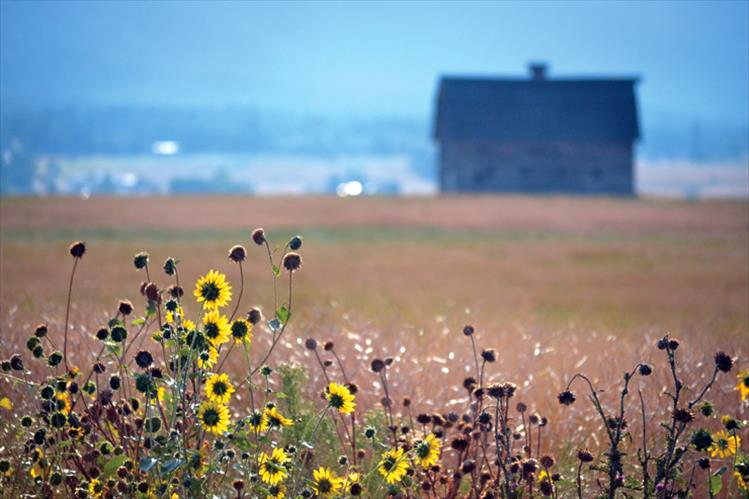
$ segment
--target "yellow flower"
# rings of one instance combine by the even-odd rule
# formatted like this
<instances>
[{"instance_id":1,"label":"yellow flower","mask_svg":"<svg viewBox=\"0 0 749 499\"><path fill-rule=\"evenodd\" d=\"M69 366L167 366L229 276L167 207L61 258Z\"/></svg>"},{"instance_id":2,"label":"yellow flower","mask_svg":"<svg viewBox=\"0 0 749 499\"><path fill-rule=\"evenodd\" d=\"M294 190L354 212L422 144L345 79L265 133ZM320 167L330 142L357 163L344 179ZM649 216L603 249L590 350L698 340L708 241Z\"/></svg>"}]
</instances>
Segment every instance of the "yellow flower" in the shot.
<instances>
[{"instance_id":1,"label":"yellow flower","mask_svg":"<svg viewBox=\"0 0 749 499\"><path fill-rule=\"evenodd\" d=\"M274 448L270 456L263 451L259 457L259 473L263 482L273 486L284 480L288 475L288 471L284 466L290 459L283 449L278 448Z\"/></svg>"},{"instance_id":2,"label":"yellow flower","mask_svg":"<svg viewBox=\"0 0 749 499\"><path fill-rule=\"evenodd\" d=\"M325 395L328 401L330 406L336 409L343 414L351 414L355 409L354 396L347 387L336 383L330 383Z\"/></svg>"},{"instance_id":3,"label":"yellow flower","mask_svg":"<svg viewBox=\"0 0 749 499\"><path fill-rule=\"evenodd\" d=\"M722 430L712 435L713 443L708 449L712 457L724 458L729 457L735 454L737 449L740 445L741 439L736 435L730 435L726 431Z\"/></svg>"},{"instance_id":4,"label":"yellow flower","mask_svg":"<svg viewBox=\"0 0 749 499\"><path fill-rule=\"evenodd\" d=\"M171 312L173 311L167 311L166 316L166 322L169 324L174 324L177 317L182 318L184 317L184 311L182 307L178 306L176 310L177 311Z\"/></svg>"},{"instance_id":5,"label":"yellow flower","mask_svg":"<svg viewBox=\"0 0 749 499\"><path fill-rule=\"evenodd\" d=\"M193 321L188 319L184 319L182 323L183 328L188 332L193 331L196 329L196 325Z\"/></svg>"},{"instance_id":6,"label":"yellow flower","mask_svg":"<svg viewBox=\"0 0 749 499\"><path fill-rule=\"evenodd\" d=\"M340 490L342 486L343 479L336 477L335 473L329 469L320 466L318 469L313 471L314 480L312 486L315 494L321 497L330 497Z\"/></svg>"},{"instance_id":7,"label":"yellow flower","mask_svg":"<svg viewBox=\"0 0 749 499\"><path fill-rule=\"evenodd\" d=\"M227 318L214 310L205 314L203 318L204 332L205 336L214 347L217 347L229 340L230 329Z\"/></svg>"},{"instance_id":8,"label":"yellow flower","mask_svg":"<svg viewBox=\"0 0 749 499\"><path fill-rule=\"evenodd\" d=\"M739 471L734 471L734 477L736 478L737 482L738 488L742 490L749 490L749 481L746 480Z\"/></svg>"},{"instance_id":9,"label":"yellow flower","mask_svg":"<svg viewBox=\"0 0 749 499\"><path fill-rule=\"evenodd\" d=\"M346 493L349 493L352 485L359 482L362 476L357 472L353 471L348 473L344 483L343 488Z\"/></svg>"},{"instance_id":10,"label":"yellow flower","mask_svg":"<svg viewBox=\"0 0 749 499\"><path fill-rule=\"evenodd\" d=\"M0 408L6 409L6 410L10 411L14 408L13 407L12 403L8 397L3 397L0 401Z\"/></svg>"},{"instance_id":11,"label":"yellow flower","mask_svg":"<svg viewBox=\"0 0 749 499\"><path fill-rule=\"evenodd\" d=\"M207 359L205 360L202 359L202 355L198 357L197 364L201 369L205 369L213 367L216 363L218 359L218 352L216 348L210 345L206 353L207 353Z\"/></svg>"},{"instance_id":12,"label":"yellow flower","mask_svg":"<svg viewBox=\"0 0 749 499\"><path fill-rule=\"evenodd\" d=\"M102 497L104 490L104 486L100 480L96 479L92 479L89 484L88 490L90 497L97 498Z\"/></svg>"},{"instance_id":13,"label":"yellow flower","mask_svg":"<svg viewBox=\"0 0 749 499\"><path fill-rule=\"evenodd\" d=\"M231 299L231 287L226 280L226 276L211 269L208 274L199 278L196 284L194 295L199 303L202 302L204 310L217 310L218 308L226 306Z\"/></svg>"},{"instance_id":14,"label":"yellow flower","mask_svg":"<svg viewBox=\"0 0 749 499\"><path fill-rule=\"evenodd\" d=\"M69 394L67 391L62 393L58 393L56 396L57 400L63 403L58 403L58 407L63 404L63 406L60 410L66 414L70 414L72 407Z\"/></svg>"},{"instance_id":15,"label":"yellow flower","mask_svg":"<svg viewBox=\"0 0 749 499\"><path fill-rule=\"evenodd\" d=\"M205 389L207 397L211 400L221 404L228 404L232 394L235 390L229 379L228 375L224 373L225 374L215 374L208 378Z\"/></svg>"},{"instance_id":16,"label":"yellow flower","mask_svg":"<svg viewBox=\"0 0 749 499\"><path fill-rule=\"evenodd\" d=\"M229 420L229 412L227 407L221 404L208 400L200 404L198 411L198 418L201 425L205 430L217 435L227 431Z\"/></svg>"},{"instance_id":17,"label":"yellow flower","mask_svg":"<svg viewBox=\"0 0 749 499\"><path fill-rule=\"evenodd\" d=\"M425 469L437 463L440 455L441 443L434 434L430 433L422 440L416 444L415 449L416 461Z\"/></svg>"},{"instance_id":18,"label":"yellow flower","mask_svg":"<svg viewBox=\"0 0 749 499\"><path fill-rule=\"evenodd\" d=\"M234 339L235 343L239 344L243 342L247 342L248 346L251 341L252 337L252 324L246 320L241 318L234 321L231 325L231 335Z\"/></svg>"},{"instance_id":19,"label":"yellow flower","mask_svg":"<svg viewBox=\"0 0 749 499\"><path fill-rule=\"evenodd\" d=\"M164 402L166 397L166 391L165 387L158 387L157 392L157 398L158 402Z\"/></svg>"},{"instance_id":20,"label":"yellow flower","mask_svg":"<svg viewBox=\"0 0 749 499\"><path fill-rule=\"evenodd\" d=\"M737 384L736 389L740 392L741 400L743 401L749 398L749 370L745 370L739 372L737 376L739 380Z\"/></svg>"},{"instance_id":21,"label":"yellow flower","mask_svg":"<svg viewBox=\"0 0 749 499\"><path fill-rule=\"evenodd\" d=\"M285 417L279 412L275 406L265 409L264 414L267 419L268 423L271 427L277 428L283 426L289 427L293 425L293 421L290 419Z\"/></svg>"},{"instance_id":22,"label":"yellow flower","mask_svg":"<svg viewBox=\"0 0 749 499\"><path fill-rule=\"evenodd\" d=\"M378 465L378 471L386 480L388 484L393 484L400 481L406 473L408 469L408 463L404 456L404 452L402 448L391 449L382 454L382 458Z\"/></svg>"},{"instance_id":23,"label":"yellow flower","mask_svg":"<svg viewBox=\"0 0 749 499\"><path fill-rule=\"evenodd\" d=\"M541 470L538 476L538 482L542 482L545 481L543 480L550 481L550 477L546 470L544 469L542 470Z\"/></svg>"},{"instance_id":24,"label":"yellow flower","mask_svg":"<svg viewBox=\"0 0 749 499\"><path fill-rule=\"evenodd\" d=\"M252 431L256 433L265 432L269 427L268 419L265 413L255 410L247 419L247 423Z\"/></svg>"},{"instance_id":25,"label":"yellow flower","mask_svg":"<svg viewBox=\"0 0 749 499\"><path fill-rule=\"evenodd\" d=\"M284 499L286 490L286 488L283 484L279 483L280 484L273 485L268 488L268 494L265 499Z\"/></svg>"}]
</instances>

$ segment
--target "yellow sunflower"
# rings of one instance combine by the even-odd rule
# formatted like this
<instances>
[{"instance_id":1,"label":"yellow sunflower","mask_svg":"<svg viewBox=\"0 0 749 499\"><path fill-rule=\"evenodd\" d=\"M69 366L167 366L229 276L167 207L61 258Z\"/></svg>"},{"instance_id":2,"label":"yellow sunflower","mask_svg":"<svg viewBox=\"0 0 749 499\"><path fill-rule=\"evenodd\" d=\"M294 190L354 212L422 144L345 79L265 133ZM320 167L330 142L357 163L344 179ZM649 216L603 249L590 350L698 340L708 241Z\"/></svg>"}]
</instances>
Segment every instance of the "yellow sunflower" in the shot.
<instances>
[{"instance_id":1,"label":"yellow sunflower","mask_svg":"<svg viewBox=\"0 0 749 499\"><path fill-rule=\"evenodd\" d=\"M58 402L58 407L61 412L68 414L71 412L72 406L69 394L66 390L66 392L59 393L55 396Z\"/></svg>"},{"instance_id":2,"label":"yellow sunflower","mask_svg":"<svg viewBox=\"0 0 749 499\"><path fill-rule=\"evenodd\" d=\"M268 494L265 499L284 499L285 497L286 488L283 484L279 483L280 484L273 485L268 488Z\"/></svg>"},{"instance_id":3,"label":"yellow sunflower","mask_svg":"<svg viewBox=\"0 0 749 499\"><path fill-rule=\"evenodd\" d=\"M179 305L175 311L167 311L166 316L166 322L169 324L174 324L177 318L183 318L184 316L184 311L182 307L180 306Z\"/></svg>"},{"instance_id":4,"label":"yellow sunflower","mask_svg":"<svg viewBox=\"0 0 749 499\"><path fill-rule=\"evenodd\" d=\"M415 445L415 449L416 461L425 469L437 463L440 455L441 443L434 434L430 433L422 440Z\"/></svg>"},{"instance_id":5,"label":"yellow sunflower","mask_svg":"<svg viewBox=\"0 0 749 499\"><path fill-rule=\"evenodd\" d=\"M331 497L342 488L343 479L336 477L335 473L329 469L320 466L318 469L313 471L313 477L314 479L312 487L316 495L322 497Z\"/></svg>"},{"instance_id":6,"label":"yellow sunflower","mask_svg":"<svg viewBox=\"0 0 749 499\"><path fill-rule=\"evenodd\" d=\"M343 488L346 493L350 493L351 486L356 483L360 482L361 477L360 473L353 471L348 473L344 482Z\"/></svg>"},{"instance_id":7,"label":"yellow sunflower","mask_svg":"<svg viewBox=\"0 0 749 499\"><path fill-rule=\"evenodd\" d=\"M288 471L284 466L290 459L283 449L278 448L274 448L270 456L264 452L259 455L259 473L263 482L273 486L284 480L288 475Z\"/></svg>"},{"instance_id":8,"label":"yellow sunflower","mask_svg":"<svg viewBox=\"0 0 749 499\"><path fill-rule=\"evenodd\" d=\"M406 473L408 469L408 463L404 456L404 451L401 447L397 449L391 449L383 453L380 461L378 465L378 471L386 480L387 484L393 484L400 481Z\"/></svg>"},{"instance_id":9,"label":"yellow sunflower","mask_svg":"<svg viewBox=\"0 0 749 499\"><path fill-rule=\"evenodd\" d=\"M199 278L196 284L194 295L199 303L202 302L204 310L216 310L227 305L231 299L231 287L224 274L211 270L208 274Z\"/></svg>"},{"instance_id":10,"label":"yellow sunflower","mask_svg":"<svg viewBox=\"0 0 749 499\"><path fill-rule=\"evenodd\" d=\"M205 430L217 435L227 431L229 422L229 412L227 407L214 401L208 400L201 403L198 410L198 418L201 425Z\"/></svg>"},{"instance_id":11,"label":"yellow sunflower","mask_svg":"<svg viewBox=\"0 0 749 499\"><path fill-rule=\"evenodd\" d=\"M193 321L188 319L184 319L182 322L182 325L185 330L186 331L191 332L189 331L193 331L196 329L196 325Z\"/></svg>"},{"instance_id":12,"label":"yellow sunflower","mask_svg":"<svg viewBox=\"0 0 749 499\"><path fill-rule=\"evenodd\" d=\"M745 370L739 372L737 376L739 380L737 384L736 389L740 392L741 400L744 401L749 397L749 370Z\"/></svg>"},{"instance_id":13,"label":"yellow sunflower","mask_svg":"<svg viewBox=\"0 0 749 499\"><path fill-rule=\"evenodd\" d=\"M253 432L258 433L265 432L269 427L269 423L265 413L257 410L254 410L247 419L247 423L250 428Z\"/></svg>"},{"instance_id":14,"label":"yellow sunflower","mask_svg":"<svg viewBox=\"0 0 749 499\"><path fill-rule=\"evenodd\" d=\"M290 419L283 416L278 410L275 406L264 409L264 414L268 422L269 426L276 428L283 426L286 427L293 425L293 421Z\"/></svg>"},{"instance_id":15,"label":"yellow sunflower","mask_svg":"<svg viewBox=\"0 0 749 499\"><path fill-rule=\"evenodd\" d=\"M234 321L231 325L231 335L234 339L236 344L240 344L243 342L247 342L248 346L251 341L252 337L252 324L246 320L241 318Z\"/></svg>"},{"instance_id":16,"label":"yellow sunflower","mask_svg":"<svg viewBox=\"0 0 749 499\"><path fill-rule=\"evenodd\" d=\"M734 476L737 482L738 487L740 490L744 490L749 491L749 481L743 477L741 473L738 471L734 471Z\"/></svg>"},{"instance_id":17,"label":"yellow sunflower","mask_svg":"<svg viewBox=\"0 0 749 499\"><path fill-rule=\"evenodd\" d=\"M206 382L206 388L205 388L207 397L211 400L221 404L228 404L232 394L235 390L229 379L228 375L224 373L225 374L215 374L208 378Z\"/></svg>"},{"instance_id":18,"label":"yellow sunflower","mask_svg":"<svg viewBox=\"0 0 749 499\"><path fill-rule=\"evenodd\" d=\"M97 498L102 497L104 490L104 485L100 480L96 479L92 479L89 484L88 490L90 497Z\"/></svg>"},{"instance_id":19,"label":"yellow sunflower","mask_svg":"<svg viewBox=\"0 0 749 499\"><path fill-rule=\"evenodd\" d=\"M337 409L341 414L349 414L353 412L355 408L354 396L347 387L336 383L330 383L325 395L328 401L330 407Z\"/></svg>"},{"instance_id":20,"label":"yellow sunflower","mask_svg":"<svg viewBox=\"0 0 749 499\"><path fill-rule=\"evenodd\" d=\"M735 454L738 447L740 446L741 440L737 435L731 435L724 430L722 430L712 435L713 443L708 449L712 457L724 458L729 457Z\"/></svg>"},{"instance_id":21,"label":"yellow sunflower","mask_svg":"<svg viewBox=\"0 0 749 499\"><path fill-rule=\"evenodd\" d=\"M224 316L219 314L218 311L213 310L205 314L203 318L204 335L215 348L228 341L230 333L230 329L228 319Z\"/></svg>"},{"instance_id":22,"label":"yellow sunflower","mask_svg":"<svg viewBox=\"0 0 749 499\"><path fill-rule=\"evenodd\" d=\"M218 359L218 352L216 348L210 345L208 349L205 353L206 357L204 361L202 353L199 357L198 355L197 365L202 369L207 369L213 367L216 363Z\"/></svg>"}]
</instances>

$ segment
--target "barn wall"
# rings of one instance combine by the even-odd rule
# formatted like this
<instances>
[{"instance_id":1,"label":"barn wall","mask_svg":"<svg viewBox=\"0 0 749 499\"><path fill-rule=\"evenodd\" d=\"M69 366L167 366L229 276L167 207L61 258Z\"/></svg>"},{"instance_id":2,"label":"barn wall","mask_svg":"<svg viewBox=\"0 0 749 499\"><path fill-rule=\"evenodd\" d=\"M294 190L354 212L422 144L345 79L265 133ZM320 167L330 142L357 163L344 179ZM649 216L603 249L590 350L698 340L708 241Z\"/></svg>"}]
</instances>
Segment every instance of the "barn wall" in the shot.
<instances>
[{"instance_id":1,"label":"barn wall","mask_svg":"<svg viewBox=\"0 0 749 499\"><path fill-rule=\"evenodd\" d=\"M533 193L611 194L628 196L633 194L632 146L624 144L563 144L534 143L518 144L486 143L450 143L440 145L440 181L443 192L510 192Z\"/></svg>"}]
</instances>

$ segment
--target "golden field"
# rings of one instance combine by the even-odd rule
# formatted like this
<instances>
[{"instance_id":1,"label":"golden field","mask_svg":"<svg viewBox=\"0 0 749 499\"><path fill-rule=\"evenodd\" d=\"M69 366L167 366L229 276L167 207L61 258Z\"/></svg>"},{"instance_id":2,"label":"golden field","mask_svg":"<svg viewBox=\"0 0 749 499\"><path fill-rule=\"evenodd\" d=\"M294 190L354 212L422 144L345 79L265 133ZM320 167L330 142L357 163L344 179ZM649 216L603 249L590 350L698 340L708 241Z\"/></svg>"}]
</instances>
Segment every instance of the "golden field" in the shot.
<instances>
[{"instance_id":1,"label":"golden field","mask_svg":"<svg viewBox=\"0 0 749 499\"><path fill-rule=\"evenodd\" d=\"M249 239L251 228L262 226L277 245L297 233L304 237L302 270L295 276L293 317L284 343L271 360L310 360L302 345L305 338L331 339L370 403L380 398L370 387L378 379L367 370L372 357L393 355L395 396L412 396L415 411L465 404L461 380L472 368L469 343L460 331L466 322L476 325L479 345L498 349L498 362L489 369L490 379L517 382L523 401L552 420L552 432L570 445L598 446L583 422L592 416L583 403L561 412L555 397L574 372L583 371L602 382L604 403L613 403L622 373L642 360L655 365L654 381L642 386L650 407L666 406L659 389L668 376L662 353L654 349L655 340L668 332L682 340L687 380L709 375L712 355L722 349L737 357L739 369L749 367L749 205L744 201L686 202L673 201L502 197L398 199L394 198L307 198L187 197L183 198L1 199L0 204L0 295L1 359L20 349L38 322L49 322L51 336L61 333L71 261L66 249L72 240L86 240L88 250L77 271L71 318L77 355L84 360L96 346L91 334L114 314L118 299L128 298L142 308L138 287L144 276L133 268L132 257L138 251L150 252L152 280L164 288L172 282L159 268L168 256L180 259L180 275L188 293L198 276L212 268L224 272L238 291L238 269L225 255L234 243L248 247L243 311L253 305L272 311L271 277L266 254ZM749 418L746 406L738 407L733 374L721 379L713 401L737 408L736 417ZM227 371L239 377L244 365L239 356L229 359ZM318 370L310 369L313 389L320 389ZM268 341L264 331L257 330L254 342ZM198 316L198 306L186 307L188 315Z\"/></svg>"}]
</instances>

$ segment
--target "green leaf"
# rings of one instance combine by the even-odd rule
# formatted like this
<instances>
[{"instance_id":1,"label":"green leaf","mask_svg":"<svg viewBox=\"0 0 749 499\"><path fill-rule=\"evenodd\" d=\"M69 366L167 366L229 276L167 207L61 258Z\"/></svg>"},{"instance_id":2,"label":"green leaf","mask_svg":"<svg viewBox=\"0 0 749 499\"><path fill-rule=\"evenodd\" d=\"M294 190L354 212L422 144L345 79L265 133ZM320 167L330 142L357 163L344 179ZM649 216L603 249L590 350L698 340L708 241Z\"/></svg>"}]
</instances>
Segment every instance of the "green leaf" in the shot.
<instances>
[{"instance_id":1,"label":"green leaf","mask_svg":"<svg viewBox=\"0 0 749 499\"><path fill-rule=\"evenodd\" d=\"M174 458L166 461L161 467L161 475L163 476L171 473L181 466L183 464L183 460Z\"/></svg>"},{"instance_id":2,"label":"green leaf","mask_svg":"<svg viewBox=\"0 0 749 499\"><path fill-rule=\"evenodd\" d=\"M709 483L709 487L712 494L717 494L721 491L722 487L722 481L721 476L717 475L714 475L710 477Z\"/></svg>"},{"instance_id":3,"label":"green leaf","mask_svg":"<svg viewBox=\"0 0 749 499\"><path fill-rule=\"evenodd\" d=\"M117 325L123 325L121 320L120 322L120 320L116 318L111 318L108 323L108 327L111 328Z\"/></svg>"},{"instance_id":4,"label":"green leaf","mask_svg":"<svg viewBox=\"0 0 749 499\"><path fill-rule=\"evenodd\" d=\"M141 472L147 472L157 464L156 460L150 457L145 457L141 459L140 463L139 468Z\"/></svg>"},{"instance_id":5,"label":"green leaf","mask_svg":"<svg viewBox=\"0 0 749 499\"><path fill-rule=\"evenodd\" d=\"M280 275L280 267L274 264L272 267L273 274L277 277Z\"/></svg>"},{"instance_id":6,"label":"green leaf","mask_svg":"<svg viewBox=\"0 0 749 499\"><path fill-rule=\"evenodd\" d=\"M276 392L275 396L279 399L283 399L288 398L288 395L286 393L282 392Z\"/></svg>"},{"instance_id":7,"label":"green leaf","mask_svg":"<svg viewBox=\"0 0 749 499\"><path fill-rule=\"evenodd\" d=\"M150 317L156 314L156 308L154 304L155 303L150 302L149 303L146 309L146 313L147 317Z\"/></svg>"},{"instance_id":8,"label":"green leaf","mask_svg":"<svg viewBox=\"0 0 749 499\"><path fill-rule=\"evenodd\" d=\"M291 314L290 312L284 304L276 310L276 316L282 324L286 324L290 318Z\"/></svg>"},{"instance_id":9,"label":"green leaf","mask_svg":"<svg viewBox=\"0 0 749 499\"><path fill-rule=\"evenodd\" d=\"M118 468L124 465L128 458L123 454L114 457L102 467L102 472L105 477L110 476L117 471Z\"/></svg>"},{"instance_id":10,"label":"green leaf","mask_svg":"<svg viewBox=\"0 0 749 499\"><path fill-rule=\"evenodd\" d=\"M132 321L131 324L136 326L141 325L145 323L145 318L140 317L142 318L137 318Z\"/></svg>"}]
</instances>

